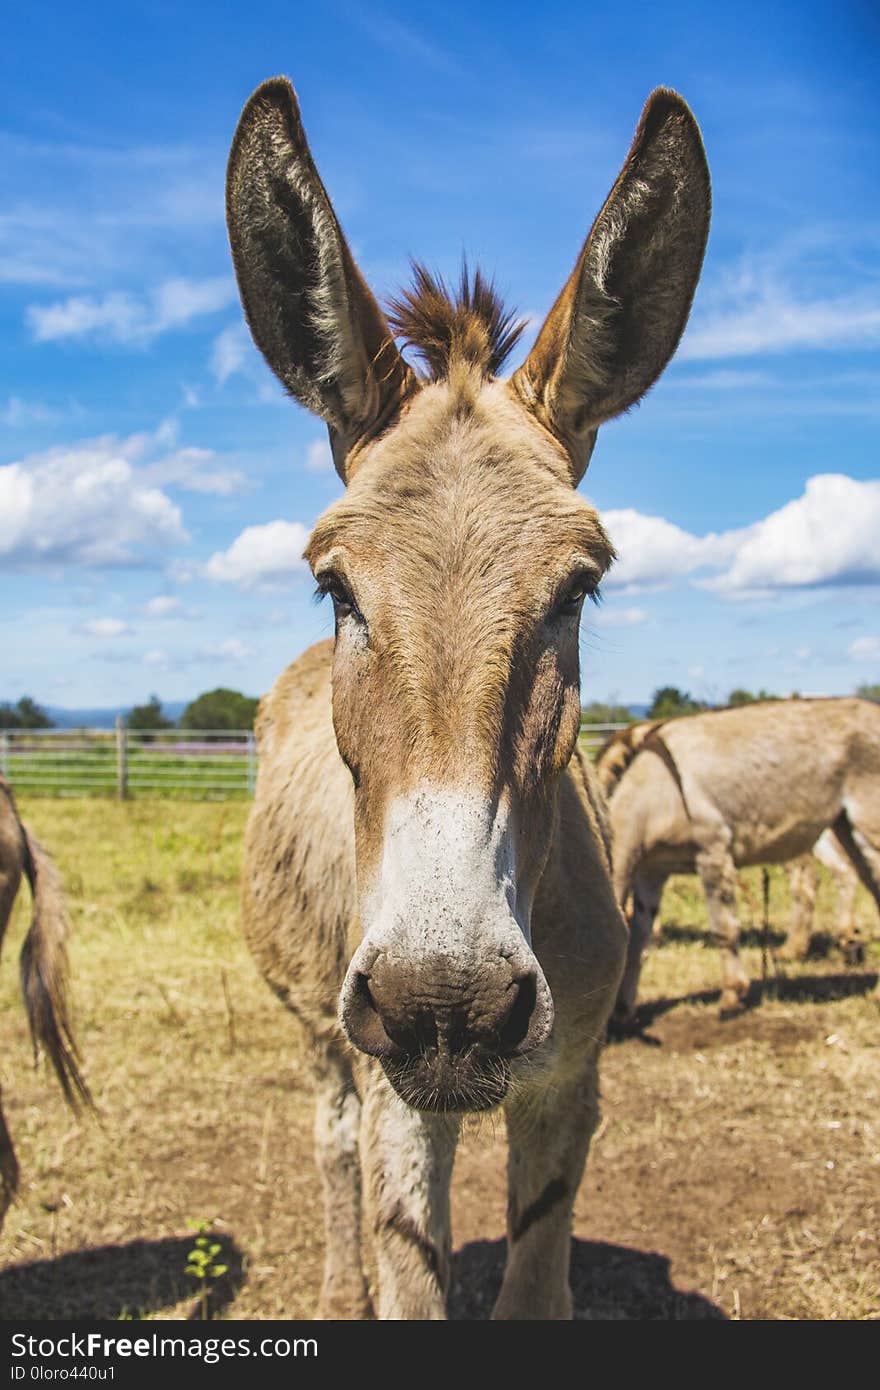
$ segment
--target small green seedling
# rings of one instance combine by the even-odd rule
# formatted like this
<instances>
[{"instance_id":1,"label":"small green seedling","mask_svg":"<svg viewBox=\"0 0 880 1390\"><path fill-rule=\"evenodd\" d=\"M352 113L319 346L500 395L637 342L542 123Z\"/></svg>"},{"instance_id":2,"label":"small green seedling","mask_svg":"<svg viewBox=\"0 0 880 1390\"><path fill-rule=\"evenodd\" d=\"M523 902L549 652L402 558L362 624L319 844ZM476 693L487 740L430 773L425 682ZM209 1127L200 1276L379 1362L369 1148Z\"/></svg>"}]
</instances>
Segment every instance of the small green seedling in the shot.
<instances>
[{"instance_id":1,"label":"small green seedling","mask_svg":"<svg viewBox=\"0 0 880 1390\"><path fill-rule=\"evenodd\" d=\"M197 1233L193 1248L188 1252L185 1273L199 1281L201 1285L200 1300L202 1318L207 1321L208 1313L208 1298L214 1282L227 1272L228 1265L217 1260L218 1255L222 1254L222 1245L210 1238L210 1223L203 1221L187 1221L187 1225Z\"/></svg>"}]
</instances>

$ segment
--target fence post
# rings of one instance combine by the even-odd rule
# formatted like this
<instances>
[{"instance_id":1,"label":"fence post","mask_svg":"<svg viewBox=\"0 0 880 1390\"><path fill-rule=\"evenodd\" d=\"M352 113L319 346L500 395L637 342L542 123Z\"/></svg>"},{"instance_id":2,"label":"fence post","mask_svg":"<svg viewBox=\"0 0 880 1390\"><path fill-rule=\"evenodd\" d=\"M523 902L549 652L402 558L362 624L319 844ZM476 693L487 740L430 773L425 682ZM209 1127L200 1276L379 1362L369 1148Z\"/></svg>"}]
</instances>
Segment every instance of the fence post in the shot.
<instances>
[{"instance_id":1,"label":"fence post","mask_svg":"<svg viewBox=\"0 0 880 1390\"><path fill-rule=\"evenodd\" d=\"M247 740L247 786L249 795L253 796L255 789L256 761L255 735L253 731L248 731Z\"/></svg>"},{"instance_id":2,"label":"fence post","mask_svg":"<svg viewBox=\"0 0 880 1390\"><path fill-rule=\"evenodd\" d=\"M7 781L9 778L9 764L10 742L8 731L4 730L0 739L0 773Z\"/></svg>"},{"instance_id":3,"label":"fence post","mask_svg":"<svg viewBox=\"0 0 880 1390\"><path fill-rule=\"evenodd\" d=\"M116 722L117 797L121 800L126 800L128 793L127 727L123 716L117 714Z\"/></svg>"}]
</instances>

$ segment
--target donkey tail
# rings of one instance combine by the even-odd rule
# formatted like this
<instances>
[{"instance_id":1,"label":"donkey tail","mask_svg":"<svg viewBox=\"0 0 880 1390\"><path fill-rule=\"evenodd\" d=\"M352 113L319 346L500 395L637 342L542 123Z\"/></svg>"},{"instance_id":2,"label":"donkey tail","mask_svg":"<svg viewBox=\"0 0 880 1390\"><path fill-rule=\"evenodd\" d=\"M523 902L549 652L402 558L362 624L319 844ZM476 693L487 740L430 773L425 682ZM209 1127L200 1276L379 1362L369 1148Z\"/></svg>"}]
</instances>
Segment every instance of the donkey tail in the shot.
<instances>
[{"instance_id":1,"label":"donkey tail","mask_svg":"<svg viewBox=\"0 0 880 1390\"><path fill-rule=\"evenodd\" d=\"M594 763L594 768L604 795L610 799L624 773L634 760L644 743L664 725L665 720L638 721L622 730L613 732L597 752Z\"/></svg>"},{"instance_id":2,"label":"donkey tail","mask_svg":"<svg viewBox=\"0 0 880 1390\"><path fill-rule=\"evenodd\" d=\"M79 1056L72 1030L67 996L68 980L67 940L70 928L58 872L52 860L20 822L24 851L24 869L30 885L34 908L32 922L23 945L20 958L21 986L35 1053L42 1048L53 1065L65 1097L74 1110L93 1104L88 1087L80 1071Z\"/></svg>"}]
</instances>

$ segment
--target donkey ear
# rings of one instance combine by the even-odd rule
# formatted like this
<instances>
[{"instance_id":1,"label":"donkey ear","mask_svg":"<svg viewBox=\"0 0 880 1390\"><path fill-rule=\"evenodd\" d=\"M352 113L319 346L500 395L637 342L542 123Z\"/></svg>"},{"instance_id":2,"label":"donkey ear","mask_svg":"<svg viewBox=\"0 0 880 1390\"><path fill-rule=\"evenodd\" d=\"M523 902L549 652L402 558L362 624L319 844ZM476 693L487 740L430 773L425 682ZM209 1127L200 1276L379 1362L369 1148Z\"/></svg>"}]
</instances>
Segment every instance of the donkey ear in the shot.
<instances>
[{"instance_id":1,"label":"donkey ear","mask_svg":"<svg viewBox=\"0 0 880 1390\"><path fill-rule=\"evenodd\" d=\"M245 105L233 140L227 172L227 220L234 264L244 311L255 343L288 392L328 423L337 468L344 477L345 458L357 442L400 404L416 380L399 352L383 313L356 266L312 158L304 133L295 92L286 78L274 78L261 85Z\"/></svg>"},{"instance_id":2,"label":"donkey ear","mask_svg":"<svg viewBox=\"0 0 880 1390\"><path fill-rule=\"evenodd\" d=\"M708 232L711 202L709 174L698 126L687 105L677 93L660 87L649 97L623 168L593 226L571 276L549 314L526 362L513 377L513 385L524 402L566 445L572 457L575 483L584 474L599 425L632 406L656 381L676 349L687 320L701 268Z\"/></svg>"}]
</instances>

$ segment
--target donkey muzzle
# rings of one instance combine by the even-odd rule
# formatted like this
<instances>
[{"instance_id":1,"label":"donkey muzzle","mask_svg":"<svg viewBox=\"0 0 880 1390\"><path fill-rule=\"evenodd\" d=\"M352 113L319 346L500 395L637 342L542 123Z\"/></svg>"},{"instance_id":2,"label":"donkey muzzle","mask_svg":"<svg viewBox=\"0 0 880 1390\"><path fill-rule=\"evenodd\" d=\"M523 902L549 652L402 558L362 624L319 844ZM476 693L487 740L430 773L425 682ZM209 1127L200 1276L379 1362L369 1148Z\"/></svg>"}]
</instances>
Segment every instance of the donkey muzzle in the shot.
<instances>
[{"instance_id":1,"label":"donkey muzzle","mask_svg":"<svg viewBox=\"0 0 880 1390\"><path fill-rule=\"evenodd\" d=\"M414 960L379 950L363 942L350 965L341 995L340 1020L349 1040L362 1051L379 1059L399 1095L415 1108L450 1111L484 1110L501 1103L510 1079L509 1061L533 1051L551 1034L554 1015L550 991L535 958L523 951L522 959L498 956L474 969L443 955Z\"/></svg>"}]
</instances>

